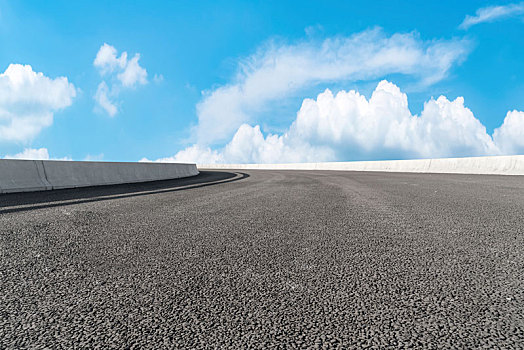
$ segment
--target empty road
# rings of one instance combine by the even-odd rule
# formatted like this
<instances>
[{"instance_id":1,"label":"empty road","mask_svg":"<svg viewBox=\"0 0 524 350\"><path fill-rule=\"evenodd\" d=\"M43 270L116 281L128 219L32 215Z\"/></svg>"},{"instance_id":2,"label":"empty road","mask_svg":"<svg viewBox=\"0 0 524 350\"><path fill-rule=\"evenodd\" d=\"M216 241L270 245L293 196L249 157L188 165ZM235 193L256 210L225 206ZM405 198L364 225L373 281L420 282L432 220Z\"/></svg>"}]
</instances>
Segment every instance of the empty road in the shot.
<instances>
[{"instance_id":1,"label":"empty road","mask_svg":"<svg viewBox=\"0 0 524 350\"><path fill-rule=\"evenodd\" d=\"M500 176L304 171L243 171L204 171L195 178L150 183L34 193L0 195L0 349L145 348L445 348L524 348L524 176Z\"/></svg>"}]
</instances>

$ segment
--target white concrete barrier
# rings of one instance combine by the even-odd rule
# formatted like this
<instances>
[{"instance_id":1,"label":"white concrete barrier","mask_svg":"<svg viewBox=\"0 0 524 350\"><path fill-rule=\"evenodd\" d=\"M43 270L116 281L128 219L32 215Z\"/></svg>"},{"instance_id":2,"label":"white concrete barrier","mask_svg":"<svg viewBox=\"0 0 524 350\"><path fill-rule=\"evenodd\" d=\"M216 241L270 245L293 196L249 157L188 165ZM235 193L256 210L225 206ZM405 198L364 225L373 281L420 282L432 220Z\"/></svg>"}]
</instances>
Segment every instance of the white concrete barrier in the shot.
<instances>
[{"instance_id":1,"label":"white concrete barrier","mask_svg":"<svg viewBox=\"0 0 524 350\"><path fill-rule=\"evenodd\" d=\"M524 155L509 156L472 157L462 158L423 159L411 160L371 161L339 162L307 163L258 164L202 164L198 165L198 169L249 169L272 170L328 170L351 171L371 171L394 172L438 173L482 174L515 175L524 175Z\"/></svg>"},{"instance_id":2,"label":"white concrete barrier","mask_svg":"<svg viewBox=\"0 0 524 350\"><path fill-rule=\"evenodd\" d=\"M0 193L33 191L91 186L118 184L173 179L198 175L198 171L195 164L165 163L102 162L51 161L33 160L0 160Z\"/></svg>"},{"instance_id":3,"label":"white concrete barrier","mask_svg":"<svg viewBox=\"0 0 524 350\"><path fill-rule=\"evenodd\" d=\"M0 160L0 192L4 193L8 192L35 191L51 189L52 187L46 179L42 161L24 160Z\"/></svg>"}]
</instances>

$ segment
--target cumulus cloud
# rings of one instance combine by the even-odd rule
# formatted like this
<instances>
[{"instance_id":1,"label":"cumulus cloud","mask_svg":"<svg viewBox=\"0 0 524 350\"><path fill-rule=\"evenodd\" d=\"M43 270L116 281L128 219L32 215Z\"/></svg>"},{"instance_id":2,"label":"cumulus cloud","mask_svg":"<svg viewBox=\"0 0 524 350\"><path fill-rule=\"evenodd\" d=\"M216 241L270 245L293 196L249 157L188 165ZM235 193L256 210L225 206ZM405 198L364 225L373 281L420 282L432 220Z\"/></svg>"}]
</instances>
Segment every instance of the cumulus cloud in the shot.
<instances>
[{"instance_id":1,"label":"cumulus cloud","mask_svg":"<svg viewBox=\"0 0 524 350\"><path fill-rule=\"evenodd\" d=\"M381 29L373 29L345 37L341 36L329 38L321 41L310 38L306 41L292 44L280 44L276 42L270 42L259 48L255 54L240 61L238 71L232 82L204 93L204 97L197 105L198 124L194 130L197 143L203 145L223 142L230 138L237 128L244 123L253 122L258 111L272 102L286 98L303 89L321 84L374 79L390 74L402 74L410 76L420 84L431 84L441 80L449 73L450 68L463 60L470 50L470 43L464 39L440 40L423 41L416 33L386 35Z\"/></svg>"},{"instance_id":2,"label":"cumulus cloud","mask_svg":"<svg viewBox=\"0 0 524 350\"><path fill-rule=\"evenodd\" d=\"M76 94L76 90L66 77L50 78L39 72L35 72L30 65L10 64L4 73L0 73L0 141L21 142L26 142L32 139L44 128L50 126L53 122L54 113L71 105Z\"/></svg>"},{"instance_id":3,"label":"cumulus cloud","mask_svg":"<svg viewBox=\"0 0 524 350\"><path fill-rule=\"evenodd\" d=\"M504 154L524 154L524 112L515 110L507 113L503 123L500 127L494 130L493 138L496 143Z\"/></svg>"},{"instance_id":4,"label":"cumulus cloud","mask_svg":"<svg viewBox=\"0 0 524 350\"><path fill-rule=\"evenodd\" d=\"M47 148L42 148L36 149L30 148L26 148L21 152L14 155L6 155L3 159L15 159L38 160L49 160L50 158L49 153ZM72 160L68 156L63 158L51 158L53 160Z\"/></svg>"},{"instance_id":5,"label":"cumulus cloud","mask_svg":"<svg viewBox=\"0 0 524 350\"><path fill-rule=\"evenodd\" d=\"M145 69L140 66L138 62L139 57L138 53L133 58L128 61L126 67L122 72L117 75L118 80L122 83L122 86L127 87L133 87L137 84L147 84L147 73Z\"/></svg>"},{"instance_id":6,"label":"cumulus cloud","mask_svg":"<svg viewBox=\"0 0 524 350\"><path fill-rule=\"evenodd\" d=\"M48 160L49 158L49 154L47 149L46 148L34 149L30 148L26 148L21 152L17 154L13 155L7 155L3 158L6 159L22 159L43 160Z\"/></svg>"},{"instance_id":7,"label":"cumulus cloud","mask_svg":"<svg viewBox=\"0 0 524 350\"><path fill-rule=\"evenodd\" d=\"M161 158L154 161L155 162L175 162L186 163L188 162L193 163L197 162L201 164L220 163L224 163L224 158L222 154L215 150L211 150L209 147L205 147L197 145L193 145L177 153L176 156L172 157ZM142 158L139 162L154 162L146 158Z\"/></svg>"},{"instance_id":8,"label":"cumulus cloud","mask_svg":"<svg viewBox=\"0 0 524 350\"><path fill-rule=\"evenodd\" d=\"M510 111L500 128L495 130L493 136L488 134L485 127L464 104L462 96L450 101L444 95L427 101L420 115L413 115L409 109L407 95L394 84L384 80L379 83L369 99L354 90L340 91L335 95L328 89L318 95L316 99L305 99L294 121L284 133L264 136L259 126L241 125L226 147L216 150L196 144L180 151L174 157L159 159L159 161L210 163L267 163L379 159L428 158L511 154L524 152L524 112Z\"/></svg>"},{"instance_id":9,"label":"cumulus cloud","mask_svg":"<svg viewBox=\"0 0 524 350\"><path fill-rule=\"evenodd\" d=\"M147 70L139 65L140 54L136 54L129 60L127 52L122 52L119 57L117 50L112 46L105 43L100 47L93 64L98 70L101 76L105 79L98 86L97 91L94 97L98 107L105 111L108 115L112 117L116 115L118 111L118 104L115 100L123 89L135 88L136 86L147 84Z\"/></svg>"},{"instance_id":10,"label":"cumulus cloud","mask_svg":"<svg viewBox=\"0 0 524 350\"><path fill-rule=\"evenodd\" d=\"M491 22L512 16L523 15L524 13L524 3L522 2L520 3L515 3L506 5L496 6L491 6L487 7L479 8L474 16L467 15L464 20L459 27L460 28L466 30L472 26L481 23L487 22Z\"/></svg>"},{"instance_id":11,"label":"cumulus cloud","mask_svg":"<svg viewBox=\"0 0 524 350\"><path fill-rule=\"evenodd\" d=\"M117 50L112 46L104 43L100 48L93 63L95 67L96 67L100 70L101 74L106 74L114 72L117 69L121 70L125 69L127 62L127 52L123 52L118 58L117 55Z\"/></svg>"},{"instance_id":12,"label":"cumulus cloud","mask_svg":"<svg viewBox=\"0 0 524 350\"><path fill-rule=\"evenodd\" d=\"M117 106L110 100L109 95L110 91L105 81L102 81L98 86L95 96L94 95L95 100L98 104L108 115L112 117L116 115L117 111Z\"/></svg>"}]
</instances>

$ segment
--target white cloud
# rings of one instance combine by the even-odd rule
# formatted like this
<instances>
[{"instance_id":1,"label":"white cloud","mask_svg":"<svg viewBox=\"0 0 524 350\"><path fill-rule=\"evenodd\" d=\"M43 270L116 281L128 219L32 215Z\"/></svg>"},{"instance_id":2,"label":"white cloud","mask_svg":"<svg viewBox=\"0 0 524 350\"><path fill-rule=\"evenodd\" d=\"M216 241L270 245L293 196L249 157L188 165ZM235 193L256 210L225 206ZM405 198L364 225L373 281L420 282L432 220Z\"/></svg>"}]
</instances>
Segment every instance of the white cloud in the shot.
<instances>
[{"instance_id":1,"label":"white cloud","mask_svg":"<svg viewBox=\"0 0 524 350\"><path fill-rule=\"evenodd\" d=\"M66 77L50 78L39 72L35 72L30 65L10 64L4 73L0 73L0 141L26 142L32 139L44 128L50 126L53 122L53 116L55 112L71 105L73 99L76 95L76 90Z\"/></svg>"},{"instance_id":2,"label":"white cloud","mask_svg":"<svg viewBox=\"0 0 524 350\"><path fill-rule=\"evenodd\" d=\"M462 39L424 41L415 33L387 35L378 29L365 31L348 37L334 37L319 41L312 39L302 42L288 45L271 42L260 48L255 54L240 62L238 72L232 82L207 92L197 106L198 124L194 130L197 144L210 144L226 141L241 124L254 121L257 112L272 102L284 99L305 88L324 83L344 82L373 79L396 73L412 76L419 84L432 84L442 79L448 74L451 67L464 59L470 49L469 41Z\"/></svg>"},{"instance_id":3,"label":"white cloud","mask_svg":"<svg viewBox=\"0 0 524 350\"><path fill-rule=\"evenodd\" d=\"M112 46L105 43L100 47L93 64L100 70L101 74L106 74L114 72L117 69L122 70L126 68L127 62L127 52L123 52L118 58L117 55L117 50Z\"/></svg>"},{"instance_id":4,"label":"white cloud","mask_svg":"<svg viewBox=\"0 0 524 350\"><path fill-rule=\"evenodd\" d=\"M334 159L335 155L332 149L323 145L314 146L288 133L281 136L277 135L268 135L264 137L258 125L252 127L244 123L237 131L231 141L227 144L222 153L218 153L226 162L237 163L247 163L251 162L258 163L289 162L310 162L325 159Z\"/></svg>"},{"instance_id":5,"label":"white cloud","mask_svg":"<svg viewBox=\"0 0 524 350\"><path fill-rule=\"evenodd\" d=\"M524 112L515 110L507 113L503 123L500 127L494 130L493 138L504 154L524 154Z\"/></svg>"},{"instance_id":6,"label":"white cloud","mask_svg":"<svg viewBox=\"0 0 524 350\"><path fill-rule=\"evenodd\" d=\"M30 148L26 148L21 152L17 154L13 155L7 155L3 158L6 159L22 159L43 160L48 160L49 158L49 154L47 149L46 148L34 149Z\"/></svg>"},{"instance_id":7,"label":"white cloud","mask_svg":"<svg viewBox=\"0 0 524 350\"><path fill-rule=\"evenodd\" d=\"M147 84L147 74L146 70L139 65L138 61L140 56L137 53L133 58L128 61L123 72L119 73L117 77L120 81L124 87L134 87L137 83L142 84Z\"/></svg>"},{"instance_id":8,"label":"white cloud","mask_svg":"<svg viewBox=\"0 0 524 350\"><path fill-rule=\"evenodd\" d=\"M209 163L267 163L377 159L427 158L508 154L524 152L524 112L509 112L501 127L495 130L493 137L488 134L485 127L464 104L464 99L459 97L452 101L443 96L427 101L420 115L413 115L409 110L407 97L396 85L382 80L368 99L356 91L339 91L335 96L329 89L321 93L316 98L304 100L295 120L284 134L263 136L258 125L253 127L246 124L239 127L231 141L219 151L208 147L193 145L179 152L175 156L157 160L162 161Z\"/></svg>"},{"instance_id":9,"label":"white cloud","mask_svg":"<svg viewBox=\"0 0 524 350\"><path fill-rule=\"evenodd\" d=\"M17 154L13 155L5 155L4 159L18 159L39 160L49 160L50 158L49 154L47 148L41 148L37 149L29 148L25 148L23 151ZM67 157L63 157L65 158L51 158L53 160L71 160L71 158Z\"/></svg>"},{"instance_id":10,"label":"white cloud","mask_svg":"<svg viewBox=\"0 0 524 350\"><path fill-rule=\"evenodd\" d=\"M522 3L517 3L499 6L492 6L480 8L477 10L475 16L467 15L464 20L459 27L460 28L465 30L469 28L474 25L485 22L492 22L499 19L506 18L511 16L520 15L524 14L524 3L520 2Z\"/></svg>"},{"instance_id":11,"label":"white cloud","mask_svg":"<svg viewBox=\"0 0 524 350\"><path fill-rule=\"evenodd\" d=\"M112 46L104 43L100 48L93 63L98 70L101 76L106 78L109 82L102 81L98 86L94 99L99 107L112 117L116 115L118 111L117 104L120 104L113 100L117 99L122 89L129 88L134 88L138 85L142 85L147 84L147 70L139 65L140 54L135 54L129 61L127 52L122 52L119 57L117 50Z\"/></svg>"},{"instance_id":12,"label":"white cloud","mask_svg":"<svg viewBox=\"0 0 524 350\"><path fill-rule=\"evenodd\" d=\"M84 159L84 161L102 161L104 158L104 154L102 153L95 155L88 154Z\"/></svg>"},{"instance_id":13,"label":"white cloud","mask_svg":"<svg viewBox=\"0 0 524 350\"><path fill-rule=\"evenodd\" d=\"M296 120L290 131L291 135L296 135L309 143L326 145L347 155L351 154L353 158L365 155L395 154L401 157L417 156L422 157L451 156L493 153L495 149L492 140L486 133L485 127L475 118L470 110L464 107L464 100L460 97L451 102L442 95L436 100L432 99L426 103L420 117L412 115L408 107L407 96L395 85L386 81L381 81L369 100L355 91L341 91L335 96L328 90L318 96L316 100L306 99L303 103Z\"/></svg>"},{"instance_id":14,"label":"white cloud","mask_svg":"<svg viewBox=\"0 0 524 350\"><path fill-rule=\"evenodd\" d=\"M193 145L177 153L176 156L157 159L156 162L162 162L166 163L175 162L182 162L180 163L190 162L192 163L197 162L201 164L218 163L223 163L224 159L223 155L218 153L218 151L213 151L208 147L204 147L197 145ZM153 161L146 158L142 158L139 162L151 162Z\"/></svg>"},{"instance_id":15,"label":"white cloud","mask_svg":"<svg viewBox=\"0 0 524 350\"><path fill-rule=\"evenodd\" d=\"M108 95L109 95L109 89L105 81L102 81L98 86L97 91L94 97L97 103L108 115L112 117L116 115L117 111L117 107L114 102L112 102Z\"/></svg>"}]
</instances>

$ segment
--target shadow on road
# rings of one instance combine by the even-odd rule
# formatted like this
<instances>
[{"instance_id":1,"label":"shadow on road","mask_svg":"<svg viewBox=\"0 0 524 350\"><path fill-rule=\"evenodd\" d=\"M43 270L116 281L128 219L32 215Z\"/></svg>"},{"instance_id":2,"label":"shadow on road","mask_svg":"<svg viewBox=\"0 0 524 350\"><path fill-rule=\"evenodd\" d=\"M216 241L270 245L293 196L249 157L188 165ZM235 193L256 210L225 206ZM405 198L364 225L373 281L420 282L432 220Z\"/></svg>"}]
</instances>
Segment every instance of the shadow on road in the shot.
<instances>
[{"instance_id":1,"label":"shadow on road","mask_svg":"<svg viewBox=\"0 0 524 350\"><path fill-rule=\"evenodd\" d=\"M187 178L137 183L87 187L46 191L18 193L4 194L0 194L0 214L46 208L115 199L154 194L159 193L180 191L238 181L249 177L248 174L237 172L215 171L200 171L199 175Z\"/></svg>"}]
</instances>

